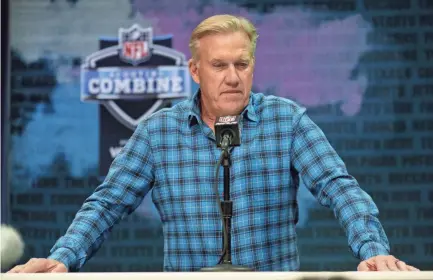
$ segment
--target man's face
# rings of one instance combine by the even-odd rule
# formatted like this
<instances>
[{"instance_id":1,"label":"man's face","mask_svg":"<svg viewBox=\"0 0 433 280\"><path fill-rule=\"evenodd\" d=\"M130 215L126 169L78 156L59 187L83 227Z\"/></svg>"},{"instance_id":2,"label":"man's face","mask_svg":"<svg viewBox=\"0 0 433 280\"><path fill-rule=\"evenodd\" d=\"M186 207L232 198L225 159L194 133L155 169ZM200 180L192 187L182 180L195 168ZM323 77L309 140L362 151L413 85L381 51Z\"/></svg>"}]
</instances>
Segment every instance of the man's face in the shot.
<instances>
[{"instance_id":1,"label":"man's face","mask_svg":"<svg viewBox=\"0 0 433 280\"><path fill-rule=\"evenodd\" d=\"M235 33L216 34L205 36L199 40L198 55L198 64L190 60L189 66L191 74L195 82L200 84L202 108L215 117L227 115L233 115L240 114L248 103L250 92L252 85L254 62L250 54L250 41L246 34L242 32L233 32Z\"/></svg>"}]
</instances>

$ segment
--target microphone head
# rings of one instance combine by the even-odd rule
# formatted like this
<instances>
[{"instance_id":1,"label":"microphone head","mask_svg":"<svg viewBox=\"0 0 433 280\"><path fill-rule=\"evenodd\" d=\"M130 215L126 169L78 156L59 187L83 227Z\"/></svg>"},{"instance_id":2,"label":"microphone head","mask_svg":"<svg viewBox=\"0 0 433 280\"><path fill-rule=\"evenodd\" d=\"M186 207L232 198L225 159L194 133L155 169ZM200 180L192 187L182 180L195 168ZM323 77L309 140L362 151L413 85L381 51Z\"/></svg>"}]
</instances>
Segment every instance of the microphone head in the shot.
<instances>
[{"instance_id":1,"label":"microphone head","mask_svg":"<svg viewBox=\"0 0 433 280\"><path fill-rule=\"evenodd\" d=\"M239 115L235 116L223 116L216 118L215 124L214 124L217 147L221 147L221 143L225 135L229 135L231 142L230 140L229 146L240 146L241 142L240 130L239 126L240 116Z\"/></svg>"},{"instance_id":2,"label":"microphone head","mask_svg":"<svg viewBox=\"0 0 433 280\"><path fill-rule=\"evenodd\" d=\"M8 269L17 263L24 253L24 249L25 245L20 234L17 230L10 226L2 224L0 229L1 241L1 270Z\"/></svg>"}]
</instances>

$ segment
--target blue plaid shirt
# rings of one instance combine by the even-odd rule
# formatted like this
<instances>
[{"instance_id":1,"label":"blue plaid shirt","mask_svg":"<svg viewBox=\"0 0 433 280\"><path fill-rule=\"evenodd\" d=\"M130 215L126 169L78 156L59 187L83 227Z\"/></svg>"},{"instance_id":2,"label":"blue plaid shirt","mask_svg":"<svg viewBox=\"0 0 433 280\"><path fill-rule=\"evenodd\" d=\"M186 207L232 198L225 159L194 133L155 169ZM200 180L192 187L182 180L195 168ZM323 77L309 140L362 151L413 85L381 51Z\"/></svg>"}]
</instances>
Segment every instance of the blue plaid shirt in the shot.
<instances>
[{"instance_id":1,"label":"blue plaid shirt","mask_svg":"<svg viewBox=\"0 0 433 280\"><path fill-rule=\"evenodd\" d=\"M331 146L322 131L306 114L306 109L287 99L251 92L250 102L242 113L241 124L241 146L234 148L231 153L232 162L230 184L233 203L232 232L232 263L248 266L257 271L294 271L299 269L296 232L295 228L298 217L297 193L300 177L322 206L331 207L347 236L350 249L355 257L363 260L381 254L389 254L388 240L378 219L378 209L370 197L359 186L356 180L349 175L343 162ZM148 192L153 189L152 198L161 217L164 236L164 271L194 271L217 264L220 258L222 249L222 224L216 204L212 185L215 181L215 166L221 151L216 145L214 133L201 119L199 105L200 91L190 98L168 109L163 109L141 122L121 152L114 160L104 181L84 203L65 235L60 238L52 249L49 257L63 262L72 271L79 270L101 245L112 227L128 214L133 212ZM220 168L219 191L222 199L224 169Z\"/></svg>"}]
</instances>

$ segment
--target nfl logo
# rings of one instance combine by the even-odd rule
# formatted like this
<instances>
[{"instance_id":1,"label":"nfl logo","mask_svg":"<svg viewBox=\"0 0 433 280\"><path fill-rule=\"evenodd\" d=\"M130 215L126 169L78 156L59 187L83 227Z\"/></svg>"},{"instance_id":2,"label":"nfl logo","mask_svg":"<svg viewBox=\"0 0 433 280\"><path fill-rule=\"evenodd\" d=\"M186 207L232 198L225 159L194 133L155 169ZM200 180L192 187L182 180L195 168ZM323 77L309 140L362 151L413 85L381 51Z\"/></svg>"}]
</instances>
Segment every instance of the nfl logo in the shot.
<instances>
[{"instance_id":1,"label":"nfl logo","mask_svg":"<svg viewBox=\"0 0 433 280\"><path fill-rule=\"evenodd\" d=\"M122 60L135 66L141 63L147 61L151 57L152 43L152 28L142 28L136 24L133 24L130 28L126 29L122 28L119 29L119 50L120 48L119 56Z\"/></svg>"}]
</instances>

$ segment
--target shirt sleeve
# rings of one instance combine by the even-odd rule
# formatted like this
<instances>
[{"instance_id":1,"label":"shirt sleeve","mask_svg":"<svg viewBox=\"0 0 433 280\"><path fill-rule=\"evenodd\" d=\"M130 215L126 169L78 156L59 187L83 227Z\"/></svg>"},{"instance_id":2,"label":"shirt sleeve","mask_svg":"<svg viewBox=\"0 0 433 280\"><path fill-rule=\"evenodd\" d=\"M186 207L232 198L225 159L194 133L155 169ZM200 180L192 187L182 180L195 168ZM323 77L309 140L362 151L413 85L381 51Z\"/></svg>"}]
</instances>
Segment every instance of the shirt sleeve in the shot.
<instances>
[{"instance_id":1,"label":"shirt sleeve","mask_svg":"<svg viewBox=\"0 0 433 280\"><path fill-rule=\"evenodd\" d=\"M115 224L135 210L153 185L154 177L153 161L149 139L144 123L142 121L136 129L131 137L121 151L113 161L105 179L85 201L63 237L59 238L50 252L49 259L54 259L63 263L68 267L69 271L78 271L96 252L100 247Z\"/></svg>"},{"instance_id":2,"label":"shirt sleeve","mask_svg":"<svg viewBox=\"0 0 433 280\"><path fill-rule=\"evenodd\" d=\"M355 178L348 174L345 164L333 148L320 128L308 117L303 108L300 114L295 116L293 126L293 140L291 150L292 166L297 170L306 186L322 206L331 208L347 236L350 249L355 257L362 260L379 255L388 255L390 250L388 239L378 218L379 211L371 197L361 189Z\"/></svg>"}]
</instances>

